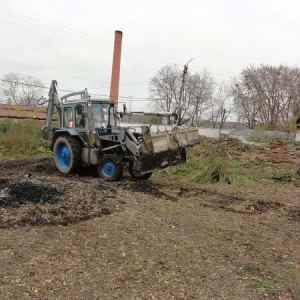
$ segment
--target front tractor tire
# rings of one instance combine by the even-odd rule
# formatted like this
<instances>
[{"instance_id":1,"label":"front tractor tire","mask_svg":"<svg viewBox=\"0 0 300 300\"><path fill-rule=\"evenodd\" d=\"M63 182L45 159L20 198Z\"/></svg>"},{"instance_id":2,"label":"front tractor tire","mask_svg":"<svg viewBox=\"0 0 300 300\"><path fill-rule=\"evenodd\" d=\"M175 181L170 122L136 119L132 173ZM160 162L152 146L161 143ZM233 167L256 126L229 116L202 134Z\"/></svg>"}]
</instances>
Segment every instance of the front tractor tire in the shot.
<instances>
[{"instance_id":1,"label":"front tractor tire","mask_svg":"<svg viewBox=\"0 0 300 300\"><path fill-rule=\"evenodd\" d=\"M55 165L60 172L65 174L74 173L78 172L81 165L81 158L82 146L80 142L77 138L69 136L60 136L55 141L53 149Z\"/></svg>"},{"instance_id":2,"label":"front tractor tire","mask_svg":"<svg viewBox=\"0 0 300 300\"><path fill-rule=\"evenodd\" d=\"M111 154L107 154L102 156L99 161L97 168L99 176L105 180L106 181L114 181L118 180L122 177L123 173L123 164L121 160L116 156Z\"/></svg>"}]
</instances>

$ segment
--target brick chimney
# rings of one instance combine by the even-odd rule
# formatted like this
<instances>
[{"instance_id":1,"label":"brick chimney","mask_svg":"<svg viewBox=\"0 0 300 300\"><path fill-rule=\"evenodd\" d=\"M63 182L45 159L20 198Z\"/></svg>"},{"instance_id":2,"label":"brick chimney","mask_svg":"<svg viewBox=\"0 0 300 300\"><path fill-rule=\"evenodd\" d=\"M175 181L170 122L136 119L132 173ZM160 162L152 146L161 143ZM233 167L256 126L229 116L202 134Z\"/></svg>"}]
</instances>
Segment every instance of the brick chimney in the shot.
<instances>
[{"instance_id":1,"label":"brick chimney","mask_svg":"<svg viewBox=\"0 0 300 300\"><path fill-rule=\"evenodd\" d=\"M119 92L119 86L120 70L121 56L122 36L122 31L115 31L114 52L113 57L112 72L111 79L110 96L110 100L115 101L117 107L118 102Z\"/></svg>"}]
</instances>

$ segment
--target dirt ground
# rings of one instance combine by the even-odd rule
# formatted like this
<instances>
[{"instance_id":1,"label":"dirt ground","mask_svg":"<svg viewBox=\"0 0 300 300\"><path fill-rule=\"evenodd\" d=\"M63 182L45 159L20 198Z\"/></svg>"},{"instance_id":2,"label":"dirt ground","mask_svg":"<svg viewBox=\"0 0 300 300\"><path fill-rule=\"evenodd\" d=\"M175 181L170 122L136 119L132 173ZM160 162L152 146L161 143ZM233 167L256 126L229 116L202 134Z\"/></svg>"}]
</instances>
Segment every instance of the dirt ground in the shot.
<instances>
[{"instance_id":1,"label":"dirt ground","mask_svg":"<svg viewBox=\"0 0 300 300\"><path fill-rule=\"evenodd\" d=\"M121 182L108 183L96 177L93 169L87 169L77 176L64 176L57 171L51 158L0 163L0 256L0 299L276 299L281 300L300 299L300 190L298 181L269 180L265 182L238 186L230 185L200 185L175 176L169 176L167 170L158 172L147 181L136 181L126 174ZM261 149L256 155L261 159L267 159ZM291 161L284 159L284 163L296 164L294 157ZM278 150L274 155L278 160Z\"/></svg>"}]
</instances>

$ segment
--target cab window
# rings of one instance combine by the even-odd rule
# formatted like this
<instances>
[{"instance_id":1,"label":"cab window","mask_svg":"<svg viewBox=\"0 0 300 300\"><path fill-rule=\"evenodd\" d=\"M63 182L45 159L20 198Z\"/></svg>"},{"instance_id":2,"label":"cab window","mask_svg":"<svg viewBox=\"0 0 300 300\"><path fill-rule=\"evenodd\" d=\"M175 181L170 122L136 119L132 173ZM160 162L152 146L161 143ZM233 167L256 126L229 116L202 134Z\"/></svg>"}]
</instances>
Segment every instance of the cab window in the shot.
<instances>
[{"instance_id":1,"label":"cab window","mask_svg":"<svg viewBox=\"0 0 300 300\"><path fill-rule=\"evenodd\" d=\"M73 111L72 107L64 107L63 122L63 126L68 128L72 128L73 126Z\"/></svg>"},{"instance_id":2,"label":"cab window","mask_svg":"<svg viewBox=\"0 0 300 300\"><path fill-rule=\"evenodd\" d=\"M77 104L75 108L75 127L78 128L84 128L86 124L87 120L87 115L85 111L84 105L80 104Z\"/></svg>"}]
</instances>

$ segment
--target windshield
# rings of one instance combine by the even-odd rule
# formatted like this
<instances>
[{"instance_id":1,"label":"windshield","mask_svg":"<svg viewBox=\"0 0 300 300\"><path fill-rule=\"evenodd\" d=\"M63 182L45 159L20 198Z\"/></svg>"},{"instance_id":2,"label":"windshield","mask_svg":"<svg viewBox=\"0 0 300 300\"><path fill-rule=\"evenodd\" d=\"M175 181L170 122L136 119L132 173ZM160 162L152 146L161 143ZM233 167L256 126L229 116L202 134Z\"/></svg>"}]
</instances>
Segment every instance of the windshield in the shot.
<instances>
[{"instance_id":1,"label":"windshield","mask_svg":"<svg viewBox=\"0 0 300 300\"><path fill-rule=\"evenodd\" d=\"M109 109L111 105L109 104L92 103L90 106L89 111L89 129L100 128L106 128L108 124L109 120L112 126L114 123L113 108ZM109 115L110 112L110 117Z\"/></svg>"}]
</instances>

